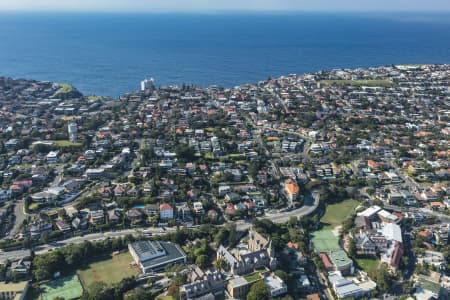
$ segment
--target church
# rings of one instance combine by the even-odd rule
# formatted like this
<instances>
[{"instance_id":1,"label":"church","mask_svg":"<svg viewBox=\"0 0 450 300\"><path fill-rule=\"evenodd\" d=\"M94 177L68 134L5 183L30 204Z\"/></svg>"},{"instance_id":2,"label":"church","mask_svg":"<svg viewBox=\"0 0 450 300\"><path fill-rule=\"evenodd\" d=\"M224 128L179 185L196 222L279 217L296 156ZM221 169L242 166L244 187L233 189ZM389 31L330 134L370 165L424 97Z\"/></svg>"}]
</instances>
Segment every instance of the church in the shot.
<instances>
[{"instance_id":1,"label":"church","mask_svg":"<svg viewBox=\"0 0 450 300\"><path fill-rule=\"evenodd\" d=\"M274 248L271 241L255 231L252 227L249 230L247 245L229 250L222 245L219 246L217 253L217 259L223 259L226 263L227 267L224 269L234 275L241 275L251 273L256 269L267 268L274 270L277 264Z\"/></svg>"}]
</instances>

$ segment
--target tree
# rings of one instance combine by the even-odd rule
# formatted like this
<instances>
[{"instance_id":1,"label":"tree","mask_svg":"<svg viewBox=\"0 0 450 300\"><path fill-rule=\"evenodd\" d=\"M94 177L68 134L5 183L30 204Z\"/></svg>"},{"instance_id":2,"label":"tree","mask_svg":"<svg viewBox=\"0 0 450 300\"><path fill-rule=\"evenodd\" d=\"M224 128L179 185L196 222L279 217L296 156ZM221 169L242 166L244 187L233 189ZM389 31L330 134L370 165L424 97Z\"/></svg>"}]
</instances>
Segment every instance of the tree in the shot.
<instances>
[{"instance_id":1,"label":"tree","mask_svg":"<svg viewBox=\"0 0 450 300\"><path fill-rule=\"evenodd\" d=\"M187 145L185 144L180 144L182 145L178 145L175 150L177 157L181 160L189 162L195 159L195 150Z\"/></svg>"},{"instance_id":2,"label":"tree","mask_svg":"<svg viewBox=\"0 0 450 300\"><path fill-rule=\"evenodd\" d=\"M107 284L101 281L91 283L83 295L82 299L89 300L106 300L113 299L114 297L114 291L110 288L108 288Z\"/></svg>"},{"instance_id":3,"label":"tree","mask_svg":"<svg viewBox=\"0 0 450 300\"><path fill-rule=\"evenodd\" d=\"M218 270L224 270L226 267L226 261L224 259L221 258L217 259L214 263L214 267Z\"/></svg>"},{"instance_id":4,"label":"tree","mask_svg":"<svg viewBox=\"0 0 450 300\"><path fill-rule=\"evenodd\" d=\"M353 238L351 238L349 244L349 249L348 253L351 258L356 258L356 251L357 249L356 244L356 240Z\"/></svg>"},{"instance_id":5,"label":"tree","mask_svg":"<svg viewBox=\"0 0 450 300\"><path fill-rule=\"evenodd\" d=\"M282 280L285 282L288 280L288 274L284 271L280 269L279 269L274 272L276 276L277 276Z\"/></svg>"},{"instance_id":6,"label":"tree","mask_svg":"<svg viewBox=\"0 0 450 300\"><path fill-rule=\"evenodd\" d=\"M139 287L137 288L132 290L125 294L123 299L126 300L136 300L147 299L151 299L150 296L143 288Z\"/></svg>"},{"instance_id":7,"label":"tree","mask_svg":"<svg viewBox=\"0 0 450 300\"><path fill-rule=\"evenodd\" d=\"M270 292L268 286L261 280L258 281L252 285L250 289L246 299L249 300L267 300L271 298L270 296Z\"/></svg>"},{"instance_id":8,"label":"tree","mask_svg":"<svg viewBox=\"0 0 450 300\"><path fill-rule=\"evenodd\" d=\"M196 257L195 264L201 268L205 268L208 264L208 256L206 255L201 255Z\"/></svg>"}]
</instances>

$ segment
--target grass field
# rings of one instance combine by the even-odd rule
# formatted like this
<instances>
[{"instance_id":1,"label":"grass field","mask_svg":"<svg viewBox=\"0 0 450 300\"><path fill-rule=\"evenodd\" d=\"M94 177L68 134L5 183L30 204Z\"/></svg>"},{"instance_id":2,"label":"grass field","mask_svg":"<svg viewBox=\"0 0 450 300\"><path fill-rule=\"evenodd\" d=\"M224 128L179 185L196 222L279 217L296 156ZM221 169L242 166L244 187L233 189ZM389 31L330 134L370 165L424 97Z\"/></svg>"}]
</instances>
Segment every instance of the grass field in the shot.
<instances>
[{"instance_id":1,"label":"grass field","mask_svg":"<svg viewBox=\"0 0 450 300\"><path fill-rule=\"evenodd\" d=\"M74 143L67 140L57 140L59 141L55 141L54 144L57 147L72 147L70 146L78 147L82 146L82 143Z\"/></svg>"},{"instance_id":2,"label":"grass field","mask_svg":"<svg viewBox=\"0 0 450 300\"><path fill-rule=\"evenodd\" d=\"M355 212L355 208L359 205L358 201L352 199L348 199L336 204L327 205L325 214L320 220L323 224L325 229L332 229L340 225Z\"/></svg>"},{"instance_id":3,"label":"grass field","mask_svg":"<svg viewBox=\"0 0 450 300\"><path fill-rule=\"evenodd\" d=\"M52 300L57 297L62 297L67 300L78 299L83 294L83 290L77 275L62 278L54 280L46 284L41 285L42 295L42 300Z\"/></svg>"},{"instance_id":4,"label":"grass field","mask_svg":"<svg viewBox=\"0 0 450 300\"><path fill-rule=\"evenodd\" d=\"M368 273L378 268L379 264L379 260L375 259L360 258L355 260L359 268L361 268L364 272Z\"/></svg>"},{"instance_id":5,"label":"grass field","mask_svg":"<svg viewBox=\"0 0 450 300\"><path fill-rule=\"evenodd\" d=\"M321 252L326 252L342 250L339 244L339 237L335 236L332 231L333 230L321 230L313 233L313 235L312 242L316 251Z\"/></svg>"},{"instance_id":6,"label":"grass field","mask_svg":"<svg viewBox=\"0 0 450 300\"><path fill-rule=\"evenodd\" d=\"M78 274L84 285L84 286L88 286L92 283L98 281L102 281L108 284L111 284L119 282L124 278L135 276L139 271L138 267L131 267L129 262L133 262L133 259L129 252L121 253L111 258L105 260L94 262L89 264L87 268L82 270L78 271Z\"/></svg>"},{"instance_id":7,"label":"grass field","mask_svg":"<svg viewBox=\"0 0 450 300\"><path fill-rule=\"evenodd\" d=\"M390 80L322 80L321 83L327 85L335 85L342 86L346 85L359 86L380 87L391 87L396 86L396 83L395 83Z\"/></svg>"}]
</instances>

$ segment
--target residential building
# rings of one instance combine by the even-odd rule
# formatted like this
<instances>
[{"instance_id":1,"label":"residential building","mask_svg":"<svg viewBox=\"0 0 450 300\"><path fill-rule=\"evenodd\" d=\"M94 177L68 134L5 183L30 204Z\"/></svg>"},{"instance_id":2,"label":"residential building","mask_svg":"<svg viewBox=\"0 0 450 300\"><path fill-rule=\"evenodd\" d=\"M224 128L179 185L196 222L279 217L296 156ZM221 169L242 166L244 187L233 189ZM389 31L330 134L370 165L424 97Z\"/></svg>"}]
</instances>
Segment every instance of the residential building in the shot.
<instances>
[{"instance_id":1,"label":"residential building","mask_svg":"<svg viewBox=\"0 0 450 300\"><path fill-rule=\"evenodd\" d=\"M284 183L284 190L287 197L290 203L291 203L296 200L297 200L299 193L299 187L298 185L293 179L289 178Z\"/></svg>"},{"instance_id":2,"label":"residential building","mask_svg":"<svg viewBox=\"0 0 450 300\"><path fill-rule=\"evenodd\" d=\"M160 217L161 220L172 220L174 217L174 210L172 206L170 204L166 203L162 203L159 207Z\"/></svg>"}]
</instances>

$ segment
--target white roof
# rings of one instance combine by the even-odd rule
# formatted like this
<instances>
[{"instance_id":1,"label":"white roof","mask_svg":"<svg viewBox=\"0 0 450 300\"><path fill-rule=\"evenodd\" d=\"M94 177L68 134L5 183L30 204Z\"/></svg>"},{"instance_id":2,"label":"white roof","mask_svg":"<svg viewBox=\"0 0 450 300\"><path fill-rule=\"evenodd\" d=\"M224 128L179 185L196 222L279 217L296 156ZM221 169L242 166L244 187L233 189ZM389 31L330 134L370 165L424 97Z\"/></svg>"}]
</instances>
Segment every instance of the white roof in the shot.
<instances>
[{"instance_id":1,"label":"white roof","mask_svg":"<svg viewBox=\"0 0 450 300\"><path fill-rule=\"evenodd\" d=\"M397 241L401 243L402 243L402 232L400 226L396 224L390 223L389 223L385 225L382 230L382 234L387 238L385 239Z\"/></svg>"},{"instance_id":2,"label":"white roof","mask_svg":"<svg viewBox=\"0 0 450 300\"><path fill-rule=\"evenodd\" d=\"M399 221L398 220L398 217L392 214L385 210L382 210L378 212L378 214L379 216L392 221L395 222Z\"/></svg>"},{"instance_id":3,"label":"white roof","mask_svg":"<svg viewBox=\"0 0 450 300\"><path fill-rule=\"evenodd\" d=\"M381 207L380 207L376 205L374 206L372 206L361 212L356 215L360 216L365 217L370 217L372 216L381 210Z\"/></svg>"}]
</instances>

